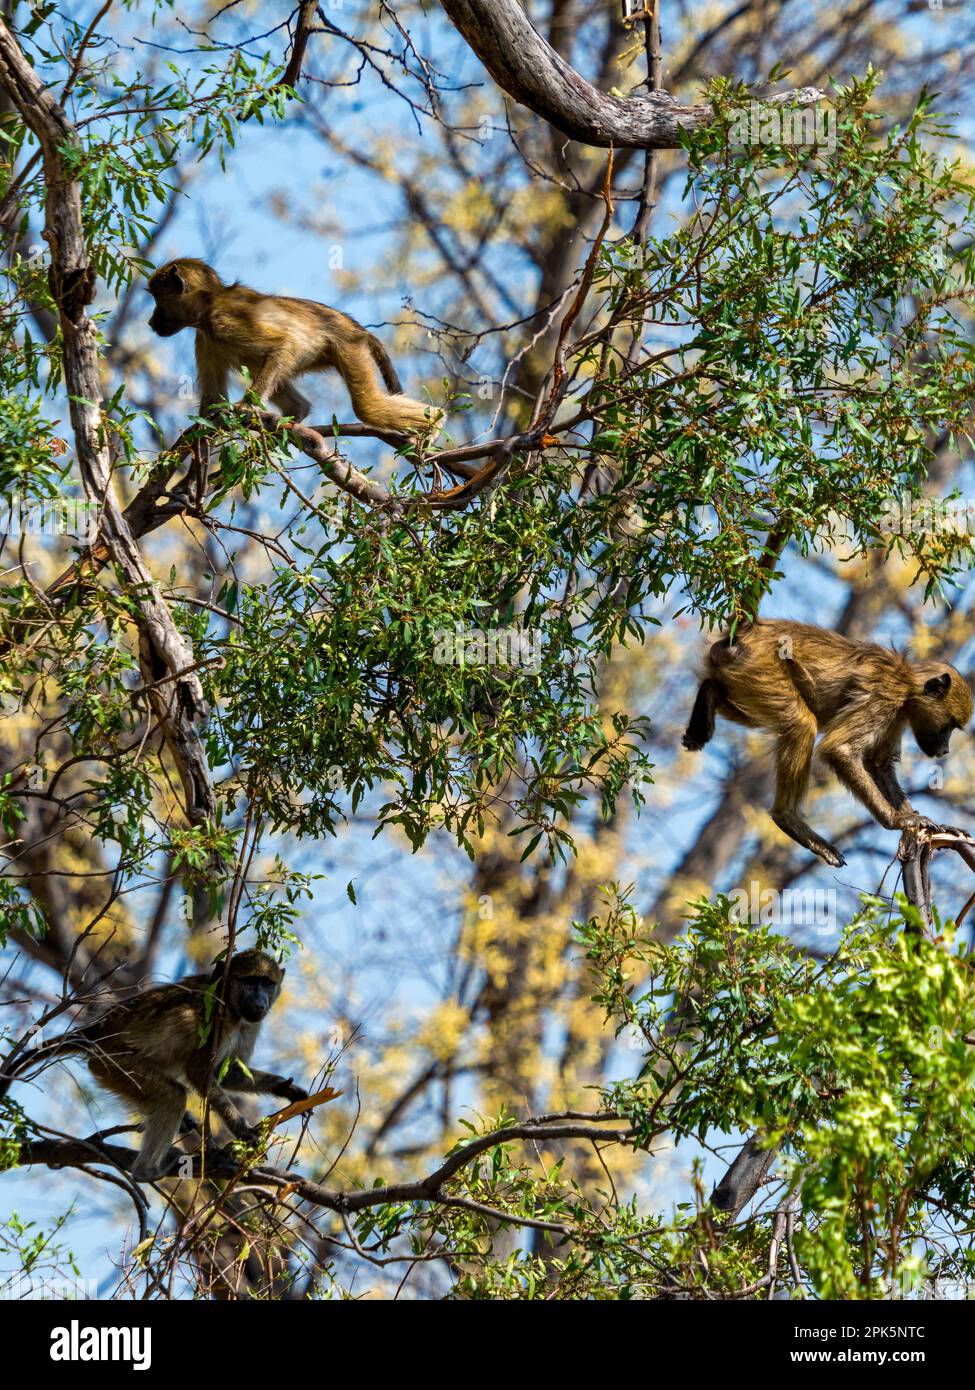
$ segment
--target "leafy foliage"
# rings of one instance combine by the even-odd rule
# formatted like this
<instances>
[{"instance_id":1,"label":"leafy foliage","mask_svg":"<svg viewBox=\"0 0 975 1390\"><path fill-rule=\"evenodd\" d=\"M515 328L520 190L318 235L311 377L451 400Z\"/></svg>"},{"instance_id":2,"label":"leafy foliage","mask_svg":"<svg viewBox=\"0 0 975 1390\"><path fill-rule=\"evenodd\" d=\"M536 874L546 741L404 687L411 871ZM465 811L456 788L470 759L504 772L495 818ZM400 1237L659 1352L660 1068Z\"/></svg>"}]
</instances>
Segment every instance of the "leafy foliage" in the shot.
<instances>
[{"instance_id":1,"label":"leafy foliage","mask_svg":"<svg viewBox=\"0 0 975 1390\"><path fill-rule=\"evenodd\" d=\"M729 900L696 903L686 937L663 946L615 888L602 914L580 927L601 1002L616 1033L642 1040L645 1060L637 1078L604 1090L601 1111L629 1123L636 1146L651 1148L662 1139L711 1149L755 1130L778 1154L774 1190L745 1225L724 1223L698 1181L696 1200L668 1218L601 1188L583 1190L566 1170L572 1165L548 1153L539 1166L518 1146L500 1144L466 1167L419 1220L405 1204L371 1208L357 1223L361 1241L388 1252L406 1231L418 1256L435 1238L464 1263L453 1296L465 1298L552 1298L734 1297L768 1288L767 1255L776 1217L794 1200L797 1222L793 1253L804 1293L835 1299L902 1297L932 1285L962 1285L973 1273L966 1211L975 1178L975 978L970 957L954 954L951 924L936 941L922 938L913 909L868 902L827 962L815 963L766 925L734 921ZM504 1221L540 1234L511 1253ZM675 1028L674 999L686 1001ZM485 1129L515 1122L502 1116Z\"/></svg>"}]
</instances>

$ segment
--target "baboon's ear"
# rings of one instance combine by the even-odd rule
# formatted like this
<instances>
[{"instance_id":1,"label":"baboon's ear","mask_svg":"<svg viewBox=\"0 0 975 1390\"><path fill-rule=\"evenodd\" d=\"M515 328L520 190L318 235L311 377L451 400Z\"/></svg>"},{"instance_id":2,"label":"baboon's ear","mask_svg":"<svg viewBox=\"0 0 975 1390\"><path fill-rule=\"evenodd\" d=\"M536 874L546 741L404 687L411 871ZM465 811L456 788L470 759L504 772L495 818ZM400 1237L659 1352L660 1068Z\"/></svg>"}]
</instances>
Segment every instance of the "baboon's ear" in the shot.
<instances>
[{"instance_id":1,"label":"baboon's ear","mask_svg":"<svg viewBox=\"0 0 975 1390\"><path fill-rule=\"evenodd\" d=\"M154 278L157 287L173 293L180 294L184 293L187 287L186 282L178 267L174 265L165 270L161 275L157 274Z\"/></svg>"},{"instance_id":2,"label":"baboon's ear","mask_svg":"<svg viewBox=\"0 0 975 1390\"><path fill-rule=\"evenodd\" d=\"M923 688L925 694L939 698L944 696L950 687L951 683L951 676L947 673L942 673L941 675L929 678L925 683Z\"/></svg>"}]
</instances>

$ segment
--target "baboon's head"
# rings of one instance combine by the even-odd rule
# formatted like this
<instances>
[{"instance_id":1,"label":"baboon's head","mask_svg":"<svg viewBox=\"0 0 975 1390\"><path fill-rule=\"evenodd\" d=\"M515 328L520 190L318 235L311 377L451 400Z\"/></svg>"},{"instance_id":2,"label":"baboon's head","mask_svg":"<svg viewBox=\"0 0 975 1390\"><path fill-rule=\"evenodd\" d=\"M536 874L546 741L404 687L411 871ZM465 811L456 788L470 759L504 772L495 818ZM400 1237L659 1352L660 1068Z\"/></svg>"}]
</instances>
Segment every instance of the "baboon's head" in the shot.
<instances>
[{"instance_id":1,"label":"baboon's head","mask_svg":"<svg viewBox=\"0 0 975 1390\"><path fill-rule=\"evenodd\" d=\"M155 301L155 307L149 321L150 328L159 335L165 337L171 336L185 328L197 326L205 309L208 294L221 287L222 282L213 270L204 262L191 258L180 258L163 265L152 275L148 283L148 289Z\"/></svg>"},{"instance_id":2,"label":"baboon's head","mask_svg":"<svg viewBox=\"0 0 975 1390\"><path fill-rule=\"evenodd\" d=\"M259 1023L265 1018L279 995L286 971L269 955L259 950L248 950L235 955L231 961L225 996L227 1007L233 1015L247 1023ZM213 966L213 976L218 981L224 978L225 963L221 960Z\"/></svg>"},{"instance_id":3,"label":"baboon's head","mask_svg":"<svg viewBox=\"0 0 975 1390\"><path fill-rule=\"evenodd\" d=\"M910 726L919 747L924 754L931 757L940 757L948 753L951 733L966 726L973 716L973 696L967 680L954 668L944 663L924 662L913 666L917 691L908 701L906 711Z\"/></svg>"}]
</instances>

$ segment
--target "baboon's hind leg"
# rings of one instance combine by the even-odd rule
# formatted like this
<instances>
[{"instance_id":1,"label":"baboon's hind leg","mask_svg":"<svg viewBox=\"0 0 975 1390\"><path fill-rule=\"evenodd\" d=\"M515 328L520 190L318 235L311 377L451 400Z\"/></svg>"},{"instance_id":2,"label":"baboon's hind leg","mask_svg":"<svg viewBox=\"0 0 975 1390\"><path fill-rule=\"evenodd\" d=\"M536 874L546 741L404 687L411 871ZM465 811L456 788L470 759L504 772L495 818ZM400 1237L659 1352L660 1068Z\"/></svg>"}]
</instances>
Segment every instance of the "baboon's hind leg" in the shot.
<instances>
[{"instance_id":1,"label":"baboon's hind leg","mask_svg":"<svg viewBox=\"0 0 975 1390\"><path fill-rule=\"evenodd\" d=\"M283 416L292 418L296 423L300 423L306 419L311 409L311 402L287 380L278 387L271 396L271 400Z\"/></svg>"},{"instance_id":2,"label":"baboon's hind leg","mask_svg":"<svg viewBox=\"0 0 975 1390\"><path fill-rule=\"evenodd\" d=\"M816 833L803 817L800 809L807 790L814 745L818 728L816 719L805 705L797 699L797 709L787 728L779 736L776 758L776 793L771 815L775 824L794 840L834 867L842 867L846 861L838 849Z\"/></svg>"},{"instance_id":3,"label":"baboon's hind leg","mask_svg":"<svg viewBox=\"0 0 975 1390\"><path fill-rule=\"evenodd\" d=\"M688 725L682 740L683 747L691 751L696 751L702 748L709 742L715 731L715 713L718 707L726 697L725 689L720 681L710 677L703 680L699 688Z\"/></svg>"},{"instance_id":4,"label":"baboon's hind leg","mask_svg":"<svg viewBox=\"0 0 975 1390\"><path fill-rule=\"evenodd\" d=\"M146 1070L142 1084L144 1103L151 1107L144 1116L143 1139L139 1154L132 1168L132 1175L138 1179L155 1180L165 1171L173 1142L179 1133L187 1102L187 1092L182 1086L166 1077L152 1075Z\"/></svg>"}]
</instances>

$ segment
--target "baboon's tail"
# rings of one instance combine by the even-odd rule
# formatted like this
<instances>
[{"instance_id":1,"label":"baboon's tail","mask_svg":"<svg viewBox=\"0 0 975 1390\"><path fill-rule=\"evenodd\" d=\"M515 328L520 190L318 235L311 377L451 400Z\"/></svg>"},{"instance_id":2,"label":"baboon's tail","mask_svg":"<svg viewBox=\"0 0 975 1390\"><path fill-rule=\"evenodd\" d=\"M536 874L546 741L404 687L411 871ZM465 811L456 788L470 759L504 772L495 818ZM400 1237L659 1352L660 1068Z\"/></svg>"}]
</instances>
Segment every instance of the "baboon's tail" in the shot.
<instances>
[{"instance_id":1,"label":"baboon's tail","mask_svg":"<svg viewBox=\"0 0 975 1390\"><path fill-rule=\"evenodd\" d=\"M403 391L402 385L395 368L382 342L374 335L368 334L368 342L371 353L378 367L383 380L389 392L399 394Z\"/></svg>"},{"instance_id":2,"label":"baboon's tail","mask_svg":"<svg viewBox=\"0 0 975 1390\"><path fill-rule=\"evenodd\" d=\"M344 352L336 364L347 385L355 413L362 422L380 430L429 436L441 429L443 411L402 394L397 376L379 341L367 334L365 339ZM386 386L397 388L388 392L381 389L376 379L377 366Z\"/></svg>"}]
</instances>

